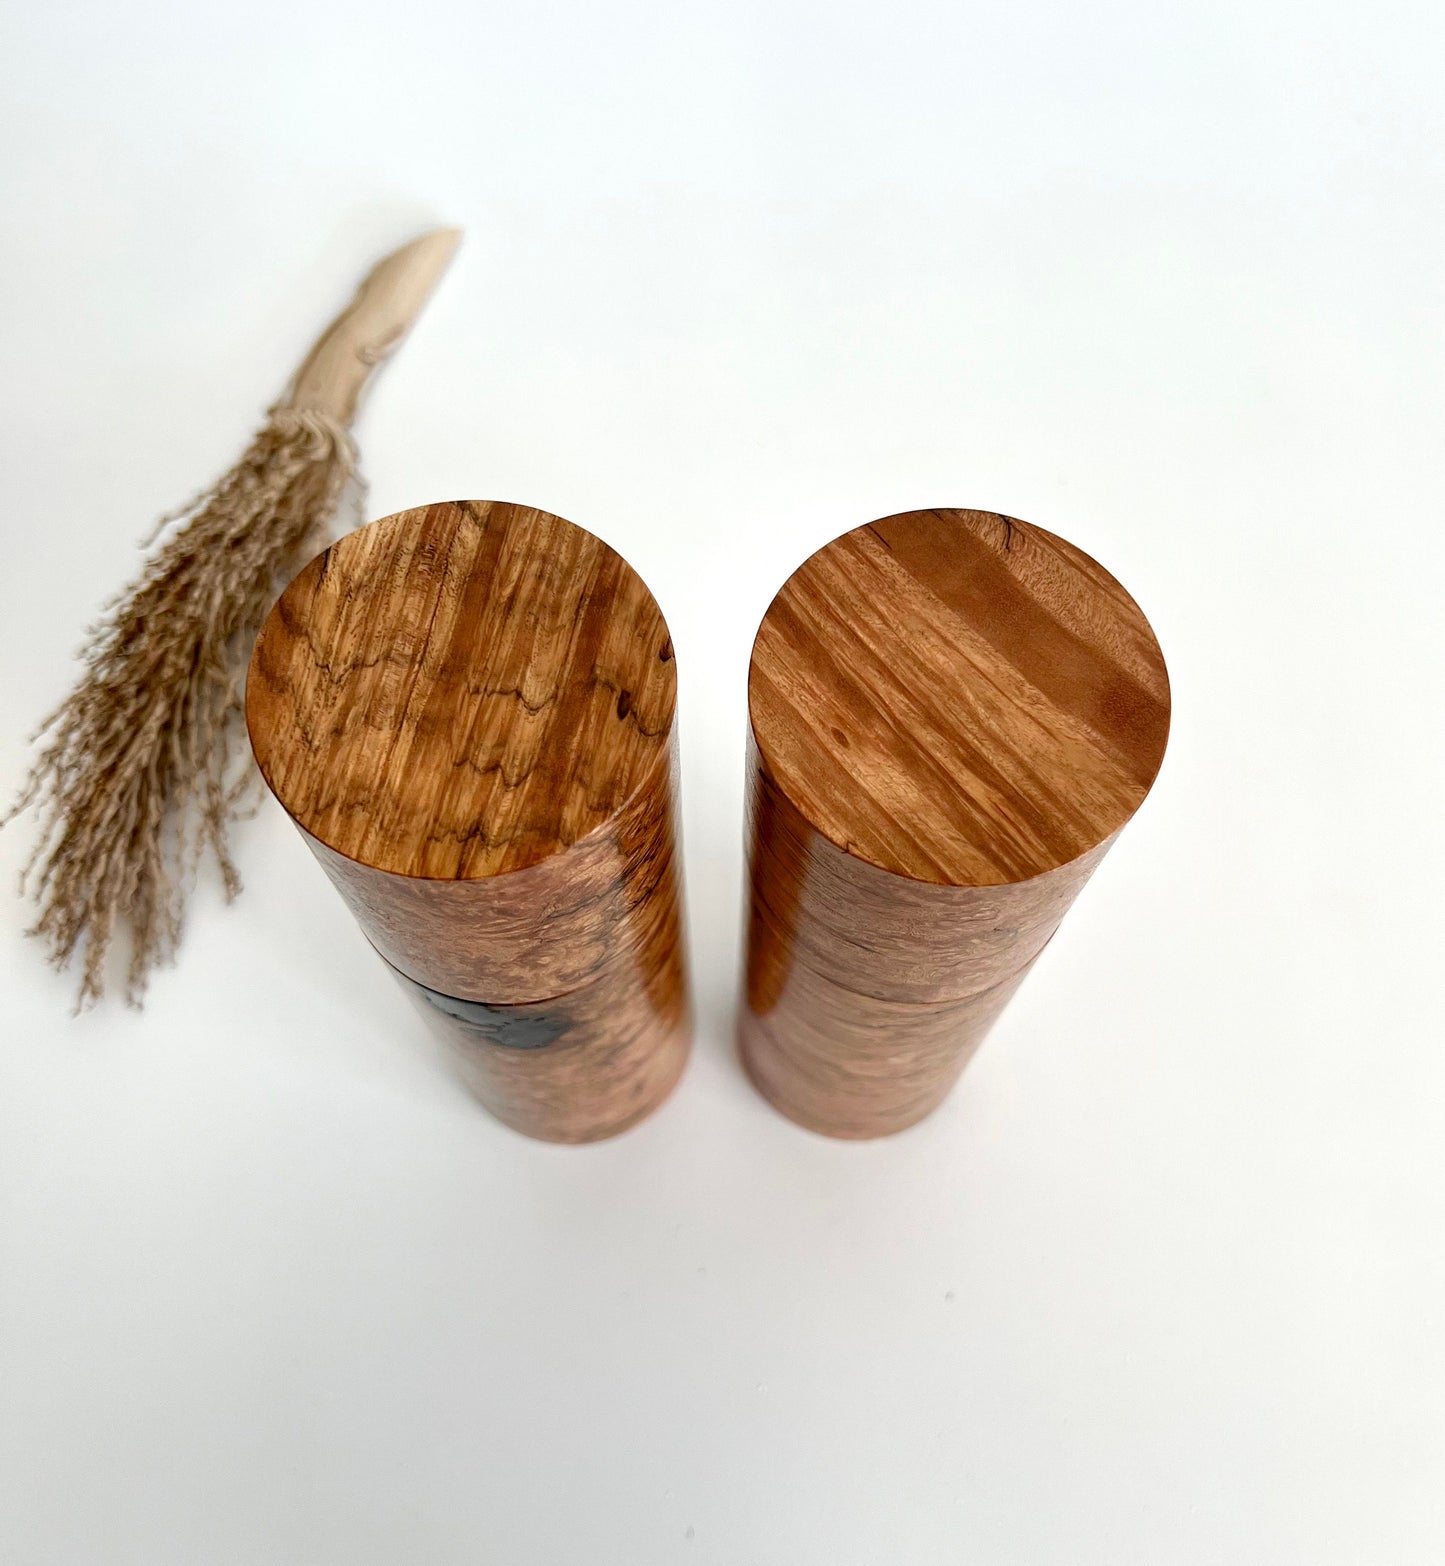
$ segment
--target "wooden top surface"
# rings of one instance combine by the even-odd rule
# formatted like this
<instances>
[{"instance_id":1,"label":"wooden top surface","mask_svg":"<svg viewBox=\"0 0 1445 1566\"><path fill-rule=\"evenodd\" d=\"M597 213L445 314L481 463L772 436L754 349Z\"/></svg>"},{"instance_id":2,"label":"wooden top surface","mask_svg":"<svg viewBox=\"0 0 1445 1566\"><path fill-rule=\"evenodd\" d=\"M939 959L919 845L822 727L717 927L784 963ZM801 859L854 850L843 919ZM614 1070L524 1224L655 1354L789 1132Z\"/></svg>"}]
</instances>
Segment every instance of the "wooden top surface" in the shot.
<instances>
[{"instance_id":1,"label":"wooden top surface","mask_svg":"<svg viewBox=\"0 0 1445 1566\"><path fill-rule=\"evenodd\" d=\"M305 567L272 610L255 645L247 688L247 723L263 777L290 814L314 837L348 858L397 875L472 880L526 867L566 849L606 821L654 778L670 736L675 702L675 670L667 627L651 593L626 561L591 533L549 513L499 502L447 502L394 514L344 537Z\"/></svg>"},{"instance_id":2,"label":"wooden top surface","mask_svg":"<svg viewBox=\"0 0 1445 1566\"><path fill-rule=\"evenodd\" d=\"M790 577L766 613L754 646L749 681L750 714L762 764L810 824L848 854L895 874L944 886L991 886L1024 880L1072 861L1116 832L1140 805L1163 760L1170 710L1167 675L1159 647L1143 614L1112 576L1081 551L1042 529L992 513L948 509L904 513L853 530L820 549Z\"/></svg>"}]
</instances>

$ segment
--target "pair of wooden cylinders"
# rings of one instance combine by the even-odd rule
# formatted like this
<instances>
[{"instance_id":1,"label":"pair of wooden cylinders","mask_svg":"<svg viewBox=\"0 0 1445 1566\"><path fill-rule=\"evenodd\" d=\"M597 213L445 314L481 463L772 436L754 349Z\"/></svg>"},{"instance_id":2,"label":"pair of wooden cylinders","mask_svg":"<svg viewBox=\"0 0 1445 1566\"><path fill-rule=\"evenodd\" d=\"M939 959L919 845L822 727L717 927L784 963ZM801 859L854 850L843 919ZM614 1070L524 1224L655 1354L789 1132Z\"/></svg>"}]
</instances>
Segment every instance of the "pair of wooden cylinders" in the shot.
<instances>
[{"instance_id":1,"label":"pair of wooden cylinders","mask_svg":"<svg viewBox=\"0 0 1445 1566\"><path fill-rule=\"evenodd\" d=\"M448 1044L485 1107L514 1129L549 1141L584 1142L619 1133L655 1109L679 1079L689 1047L676 825L675 669L669 632L652 594L622 557L585 530L545 512L502 503L457 501L397 513L346 536L311 562L282 594L257 639L247 685L246 719L260 769L381 957Z\"/></svg>"},{"instance_id":2,"label":"pair of wooden cylinders","mask_svg":"<svg viewBox=\"0 0 1445 1566\"><path fill-rule=\"evenodd\" d=\"M279 599L255 644L246 713L258 765L382 958L451 1045L482 1102L511 1127L546 1140L588 1141L624 1130L660 1104L680 1075L689 1045L675 817L675 678L671 640L657 603L625 561L589 533L545 512L496 503L458 501L396 514L347 536L308 565ZM992 513L945 510L898 515L845 534L809 559L774 598L757 637L750 672L750 910L741 1056L763 1095L794 1120L831 1136L870 1137L906 1128L939 1104L1157 774L1168 733L1169 691L1161 654L1143 614L1108 572L1051 533Z\"/></svg>"},{"instance_id":3,"label":"pair of wooden cylinders","mask_svg":"<svg viewBox=\"0 0 1445 1566\"><path fill-rule=\"evenodd\" d=\"M1138 605L1086 554L1040 528L992 513L938 509L893 516L845 534L814 554L784 585L764 617L750 662L750 903L745 996L739 1026L741 1058L760 1091L787 1116L826 1135L861 1138L893 1133L918 1121L942 1101L1118 833L1143 800L1162 762L1170 714L1168 680L1159 647Z\"/></svg>"}]
</instances>

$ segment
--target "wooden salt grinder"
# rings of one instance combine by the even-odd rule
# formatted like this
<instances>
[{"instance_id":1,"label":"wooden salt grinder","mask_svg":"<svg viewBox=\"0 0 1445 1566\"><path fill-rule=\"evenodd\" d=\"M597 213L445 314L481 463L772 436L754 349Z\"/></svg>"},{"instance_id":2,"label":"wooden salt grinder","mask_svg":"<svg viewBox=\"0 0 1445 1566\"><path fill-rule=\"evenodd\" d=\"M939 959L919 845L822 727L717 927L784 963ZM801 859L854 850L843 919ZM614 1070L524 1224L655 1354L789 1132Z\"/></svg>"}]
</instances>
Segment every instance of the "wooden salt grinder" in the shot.
<instances>
[{"instance_id":1,"label":"wooden salt grinder","mask_svg":"<svg viewBox=\"0 0 1445 1566\"><path fill-rule=\"evenodd\" d=\"M764 615L750 664L750 895L746 988L738 1032L742 1059L757 1087L779 1110L807 1127L838 1137L875 1137L909 1127L940 1103L1158 773L1166 743L1171 701L1162 655L1143 613L1112 577L1087 555L1039 527L991 513L951 509L900 514L851 531L819 550L791 576Z\"/></svg>"},{"instance_id":2,"label":"wooden salt grinder","mask_svg":"<svg viewBox=\"0 0 1445 1566\"><path fill-rule=\"evenodd\" d=\"M449 1044L482 1103L503 1122L535 1138L578 1143L617 1134L645 1116L667 1096L685 1065L688 1040L675 823L675 670L667 627L651 593L623 558L584 529L540 510L496 502L453 502L397 513L346 536L311 562L280 596L254 646L246 695L247 723L260 770L382 958Z\"/></svg>"}]
</instances>

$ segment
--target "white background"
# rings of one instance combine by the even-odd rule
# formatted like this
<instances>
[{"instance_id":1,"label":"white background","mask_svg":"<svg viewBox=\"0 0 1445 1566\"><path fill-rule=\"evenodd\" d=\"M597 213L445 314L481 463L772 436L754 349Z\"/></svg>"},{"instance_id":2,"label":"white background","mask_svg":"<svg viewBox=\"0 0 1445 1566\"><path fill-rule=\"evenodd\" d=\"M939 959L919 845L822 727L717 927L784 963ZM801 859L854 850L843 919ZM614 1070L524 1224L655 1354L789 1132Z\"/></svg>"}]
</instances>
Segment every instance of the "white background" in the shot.
<instances>
[{"instance_id":1,"label":"white background","mask_svg":"<svg viewBox=\"0 0 1445 1566\"><path fill-rule=\"evenodd\" d=\"M1445 20L1434 3L856 4L768 0L580 5L10 4L4 22L0 370L0 782L20 784L26 731L67 688L82 627L130 572L149 521L227 466L309 342L378 254L437 221L464 224L468 242L414 336L376 383L360 429L375 515L434 498L506 498L543 506L592 527L638 565L668 614L679 652L697 1052L676 1098L633 1135L584 1151L532 1144L491 1123L422 1044L413 1016L274 803L237 833L247 892L227 910L209 874L194 901L185 949L138 1016L115 1004L70 1021L71 980L49 973L17 897L0 901L0 1558L17 1566L774 1563L1435 1562L1445 1557L1445 1055L1438 980L1442 927L1442 290ZM797 1130L752 1094L730 1053L740 911L744 672L755 623L785 574L829 536L879 515L929 504L997 507L1062 532L1110 566L1150 614L1172 667L1175 731L1159 785L947 1106L919 1129L880 1144L836 1144ZM27 819L0 835L7 887L34 832Z\"/></svg>"}]
</instances>

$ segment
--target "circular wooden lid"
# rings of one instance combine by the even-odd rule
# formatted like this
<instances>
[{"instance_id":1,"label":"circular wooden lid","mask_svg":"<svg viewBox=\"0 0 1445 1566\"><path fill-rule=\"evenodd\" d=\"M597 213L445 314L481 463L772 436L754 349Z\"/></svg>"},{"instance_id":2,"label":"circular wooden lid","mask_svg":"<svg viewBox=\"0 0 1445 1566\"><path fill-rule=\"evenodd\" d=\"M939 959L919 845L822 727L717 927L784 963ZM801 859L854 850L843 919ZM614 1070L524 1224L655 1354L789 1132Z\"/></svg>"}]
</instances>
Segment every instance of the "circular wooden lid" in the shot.
<instances>
[{"instance_id":1,"label":"circular wooden lid","mask_svg":"<svg viewBox=\"0 0 1445 1566\"><path fill-rule=\"evenodd\" d=\"M252 743L265 781L301 828L337 852L376 869L411 877L473 880L527 867L565 850L616 814L655 774L670 738L675 702L675 669L667 626L647 586L619 555L589 532L547 512L500 502L446 502L397 513L353 532L314 559L287 588L265 622L252 657L245 706Z\"/></svg>"},{"instance_id":2,"label":"circular wooden lid","mask_svg":"<svg viewBox=\"0 0 1445 1566\"><path fill-rule=\"evenodd\" d=\"M995 886L1025 880L1071 862L1115 833L1140 805L1162 762L1171 708L1161 650L1140 609L1115 580L1086 554L1040 528L992 513L946 509L904 513L853 530L820 549L789 578L764 616L751 657L749 700L754 736L766 771L814 828L850 855L894 874L949 887Z\"/></svg>"}]
</instances>

